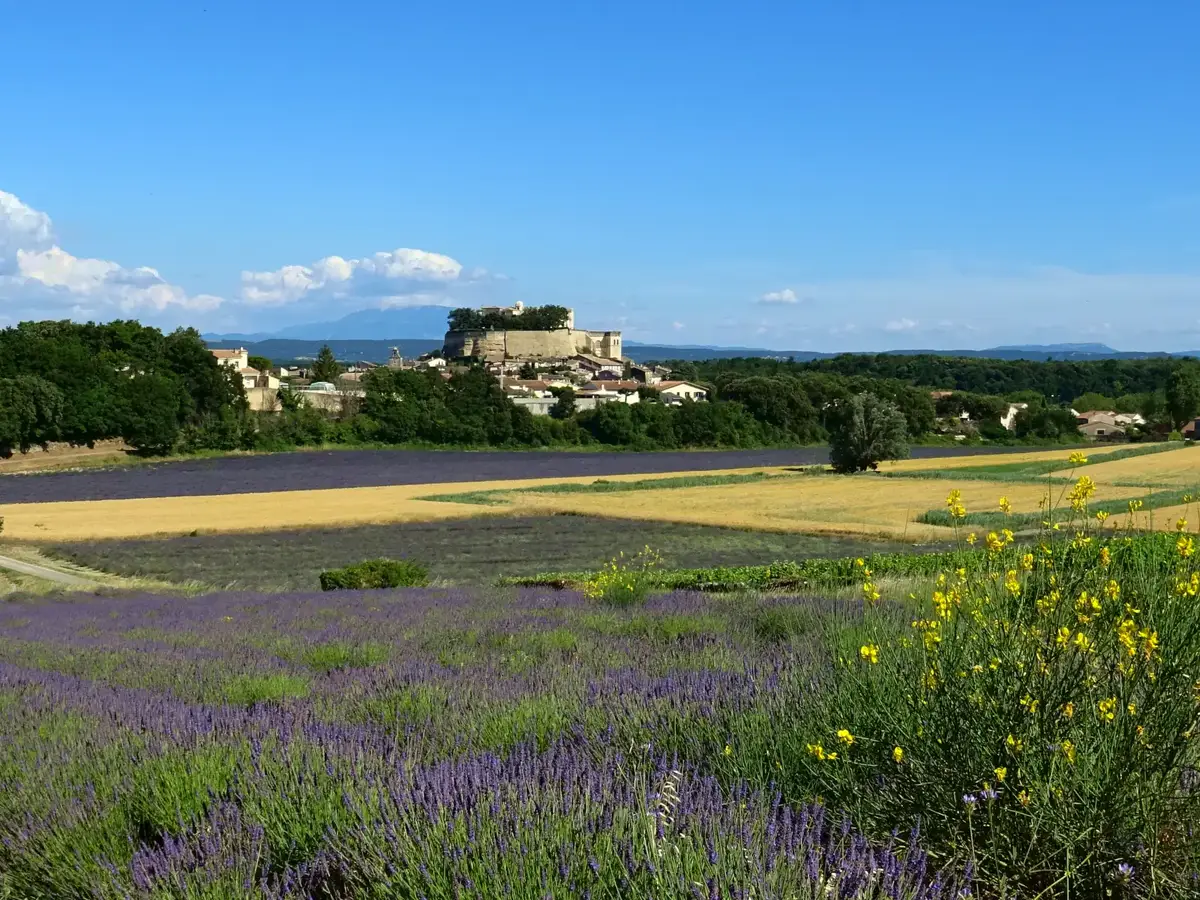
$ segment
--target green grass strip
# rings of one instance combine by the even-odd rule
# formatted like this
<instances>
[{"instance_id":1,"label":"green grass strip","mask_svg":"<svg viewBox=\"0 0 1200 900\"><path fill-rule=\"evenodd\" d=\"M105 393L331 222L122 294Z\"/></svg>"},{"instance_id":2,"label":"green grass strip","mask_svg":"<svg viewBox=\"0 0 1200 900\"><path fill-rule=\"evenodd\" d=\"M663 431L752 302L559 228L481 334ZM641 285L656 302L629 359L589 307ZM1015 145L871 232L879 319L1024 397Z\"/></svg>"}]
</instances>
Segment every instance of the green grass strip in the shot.
<instances>
[{"instance_id":1,"label":"green grass strip","mask_svg":"<svg viewBox=\"0 0 1200 900\"><path fill-rule=\"evenodd\" d=\"M1116 515L1128 512L1130 499L1139 499L1142 504L1139 511L1144 512L1160 508L1176 506L1189 502L1186 498L1200 499L1200 487L1152 492L1140 498L1129 498L1106 500L1089 503L1089 515L1101 512ZM977 526L989 528L1008 528L1015 530L1041 526L1048 518L1046 512L1016 513L1007 515L997 510L984 512L969 513L960 523L965 526ZM921 523L949 527L955 524L946 509L933 509L922 514L915 520Z\"/></svg>"},{"instance_id":2,"label":"green grass strip","mask_svg":"<svg viewBox=\"0 0 1200 900\"><path fill-rule=\"evenodd\" d=\"M430 495L417 498L422 500L487 505L505 505L504 495L519 493L614 493L635 491L713 486L750 483L799 477L810 473L808 468L784 474L763 472L683 476L626 481L610 481L602 478L589 483L558 483L522 488L509 488L449 494ZM809 467L818 471L824 467Z\"/></svg>"}]
</instances>

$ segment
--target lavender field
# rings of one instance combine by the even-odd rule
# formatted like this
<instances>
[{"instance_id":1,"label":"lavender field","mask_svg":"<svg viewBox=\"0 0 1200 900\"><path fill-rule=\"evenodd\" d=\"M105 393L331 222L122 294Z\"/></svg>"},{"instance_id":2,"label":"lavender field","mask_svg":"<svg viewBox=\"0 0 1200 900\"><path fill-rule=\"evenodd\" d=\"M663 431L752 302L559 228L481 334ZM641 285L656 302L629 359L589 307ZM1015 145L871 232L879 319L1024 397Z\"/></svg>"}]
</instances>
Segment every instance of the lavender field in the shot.
<instances>
[{"instance_id":1,"label":"lavender field","mask_svg":"<svg viewBox=\"0 0 1200 900\"><path fill-rule=\"evenodd\" d=\"M964 897L971 889L961 860L927 855L911 821L861 834L841 811L847 797L815 804L801 764L806 752L782 729L818 697L831 663L818 636L829 624L852 629L862 616L855 603L664 594L635 610L609 609L570 592L475 593L428 589L368 593L97 597L0 605L0 896L25 898L690 897L699 898Z\"/></svg>"},{"instance_id":2,"label":"lavender field","mask_svg":"<svg viewBox=\"0 0 1200 900\"><path fill-rule=\"evenodd\" d=\"M239 494L245 493L542 478L644 474L821 464L829 461L826 447L787 449L680 452L577 452L555 451L517 452L485 451L351 450L296 452L168 462L127 468L0 477L0 503L16 503ZM1028 448L948 447L914 447L913 458L932 458L1021 451Z\"/></svg>"}]
</instances>

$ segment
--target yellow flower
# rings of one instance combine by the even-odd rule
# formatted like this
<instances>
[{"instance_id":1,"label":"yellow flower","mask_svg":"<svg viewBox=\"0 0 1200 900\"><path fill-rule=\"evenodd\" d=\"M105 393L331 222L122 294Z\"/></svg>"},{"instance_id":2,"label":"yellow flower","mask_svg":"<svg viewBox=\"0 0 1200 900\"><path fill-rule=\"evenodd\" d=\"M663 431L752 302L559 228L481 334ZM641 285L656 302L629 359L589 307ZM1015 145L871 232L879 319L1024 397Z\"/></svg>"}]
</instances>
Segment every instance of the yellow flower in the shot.
<instances>
[{"instance_id":1,"label":"yellow flower","mask_svg":"<svg viewBox=\"0 0 1200 900\"><path fill-rule=\"evenodd\" d=\"M1076 759L1076 747L1070 740L1064 740L1061 746L1062 751L1064 755L1071 764L1074 764Z\"/></svg>"},{"instance_id":2,"label":"yellow flower","mask_svg":"<svg viewBox=\"0 0 1200 900\"><path fill-rule=\"evenodd\" d=\"M1098 702L1098 711L1100 716L1103 721L1113 721L1118 700L1114 697L1109 697Z\"/></svg>"},{"instance_id":3,"label":"yellow flower","mask_svg":"<svg viewBox=\"0 0 1200 900\"><path fill-rule=\"evenodd\" d=\"M860 568L865 566L865 561L862 557L855 559L855 565Z\"/></svg>"},{"instance_id":4,"label":"yellow flower","mask_svg":"<svg viewBox=\"0 0 1200 900\"><path fill-rule=\"evenodd\" d=\"M977 541L977 536L975 532L971 532L966 536L966 540L969 545L973 546Z\"/></svg>"},{"instance_id":5,"label":"yellow flower","mask_svg":"<svg viewBox=\"0 0 1200 900\"><path fill-rule=\"evenodd\" d=\"M1136 703L1131 701L1127 705L1127 711L1130 716L1136 716L1137 712L1137 708Z\"/></svg>"},{"instance_id":6,"label":"yellow flower","mask_svg":"<svg viewBox=\"0 0 1200 900\"><path fill-rule=\"evenodd\" d=\"M1023 807L1028 807L1031 801L1027 790L1022 789L1017 796L1018 800Z\"/></svg>"},{"instance_id":7,"label":"yellow flower","mask_svg":"<svg viewBox=\"0 0 1200 900\"><path fill-rule=\"evenodd\" d=\"M855 743L855 739L851 732L847 729L843 728L838 730L836 734L839 741L848 746Z\"/></svg>"},{"instance_id":8,"label":"yellow flower","mask_svg":"<svg viewBox=\"0 0 1200 900\"><path fill-rule=\"evenodd\" d=\"M1103 566L1108 566L1111 561L1111 555L1108 547L1103 547L1100 552L1100 561Z\"/></svg>"},{"instance_id":9,"label":"yellow flower","mask_svg":"<svg viewBox=\"0 0 1200 900\"><path fill-rule=\"evenodd\" d=\"M881 595L876 584L869 581L865 581L862 586L862 592L865 601L872 604L878 601Z\"/></svg>"},{"instance_id":10,"label":"yellow flower","mask_svg":"<svg viewBox=\"0 0 1200 900\"><path fill-rule=\"evenodd\" d=\"M1002 783L1005 781L1007 774L1007 767L998 767L994 769L994 773L996 776L998 782Z\"/></svg>"},{"instance_id":11,"label":"yellow flower","mask_svg":"<svg viewBox=\"0 0 1200 900\"><path fill-rule=\"evenodd\" d=\"M945 502L948 508L950 508L961 502L961 491L957 489L953 489L948 494Z\"/></svg>"},{"instance_id":12,"label":"yellow flower","mask_svg":"<svg viewBox=\"0 0 1200 900\"><path fill-rule=\"evenodd\" d=\"M1074 703L1069 701L1063 706L1062 711L1063 716L1068 719L1073 718L1075 711Z\"/></svg>"},{"instance_id":13,"label":"yellow flower","mask_svg":"<svg viewBox=\"0 0 1200 900\"><path fill-rule=\"evenodd\" d=\"M1008 570L1004 584L1006 590L1015 597L1020 595L1021 589L1021 585L1018 579L1016 570Z\"/></svg>"},{"instance_id":14,"label":"yellow flower","mask_svg":"<svg viewBox=\"0 0 1200 900\"><path fill-rule=\"evenodd\" d=\"M1003 549L1005 545L1003 541L996 532L989 532L985 539L987 549L991 552L996 553Z\"/></svg>"},{"instance_id":15,"label":"yellow flower","mask_svg":"<svg viewBox=\"0 0 1200 900\"><path fill-rule=\"evenodd\" d=\"M1056 642L1060 647L1065 647L1069 644L1071 635L1071 628L1064 626L1059 628L1057 635Z\"/></svg>"},{"instance_id":16,"label":"yellow flower","mask_svg":"<svg viewBox=\"0 0 1200 900\"><path fill-rule=\"evenodd\" d=\"M1087 456L1083 452L1076 451L1069 456L1068 461L1071 465L1082 465L1087 464L1088 460Z\"/></svg>"},{"instance_id":17,"label":"yellow flower","mask_svg":"<svg viewBox=\"0 0 1200 900\"><path fill-rule=\"evenodd\" d=\"M1006 739L1006 746L1011 753L1018 754L1023 751L1023 740L1015 738L1013 735L1009 734Z\"/></svg>"},{"instance_id":18,"label":"yellow flower","mask_svg":"<svg viewBox=\"0 0 1200 900\"><path fill-rule=\"evenodd\" d=\"M1007 515L1011 513L1012 506L1007 496L1002 496L999 501L999 509Z\"/></svg>"},{"instance_id":19,"label":"yellow flower","mask_svg":"<svg viewBox=\"0 0 1200 900\"><path fill-rule=\"evenodd\" d=\"M1010 529L1006 528L1001 531L1005 544L1006 545L1011 544L1014 540L1014 533Z\"/></svg>"},{"instance_id":20,"label":"yellow flower","mask_svg":"<svg viewBox=\"0 0 1200 900\"><path fill-rule=\"evenodd\" d=\"M879 659L879 646L873 643L869 643L860 647L859 653L861 658L865 661L871 664L877 664Z\"/></svg>"},{"instance_id":21,"label":"yellow flower","mask_svg":"<svg viewBox=\"0 0 1200 900\"><path fill-rule=\"evenodd\" d=\"M898 764L902 762L904 757L904 750L899 746L894 746L892 753L892 758L894 762Z\"/></svg>"},{"instance_id":22,"label":"yellow flower","mask_svg":"<svg viewBox=\"0 0 1200 900\"><path fill-rule=\"evenodd\" d=\"M1034 564L1034 557L1032 553L1027 553L1022 556L1021 563L1021 568L1025 571L1031 571Z\"/></svg>"},{"instance_id":23,"label":"yellow flower","mask_svg":"<svg viewBox=\"0 0 1200 900\"><path fill-rule=\"evenodd\" d=\"M1098 522L1102 524L1106 521L1110 514L1106 511L1098 511L1095 515Z\"/></svg>"},{"instance_id":24,"label":"yellow flower","mask_svg":"<svg viewBox=\"0 0 1200 900\"><path fill-rule=\"evenodd\" d=\"M726 744L723 750L723 755L727 757L731 756L733 752L732 748L730 744Z\"/></svg>"},{"instance_id":25,"label":"yellow flower","mask_svg":"<svg viewBox=\"0 0 1200 900\"><path fill-rule=\"evenodd\" d=\"M1195 543L1192 537L1185 535L1181 535L1178 540L1176 546L1178 555L1182 558L1189 558L1195 553Z\"/></svg>"},{"instance_id":26,"label":"yellow flower","mask_svg":"<svg viewBox=\"0 0 1200 900\"><path fill-rule=\"evenodd\" d=\"M1105 586L1105 594L1109 599L1114 601L1119 599L1121 591L1119 583L1110 579Z\"/></svg>"},{"instance_id":27,"label":"yellow flower","mask_svg":"<svg viewBox=\"0 0 1200 900\"><path fill-rule=\"evenodd\" d=\"M1131 513L1135 512L1139 510L1143 507L1143 500L1130 500L1128 503L1129 512Z\"/></svg>"},{"instance_id":28,"label":"yellow flower","mask_svg":"<svg viewBox=\"0 0 1200 900\"><path fill-rule=\"evenodd\" d=\"M1185 517L1181 517L1176 521L1175 526L1177 531L1182 533L1186 530L1188 526L1188 522Z\"/></svg>"}]
</instances>

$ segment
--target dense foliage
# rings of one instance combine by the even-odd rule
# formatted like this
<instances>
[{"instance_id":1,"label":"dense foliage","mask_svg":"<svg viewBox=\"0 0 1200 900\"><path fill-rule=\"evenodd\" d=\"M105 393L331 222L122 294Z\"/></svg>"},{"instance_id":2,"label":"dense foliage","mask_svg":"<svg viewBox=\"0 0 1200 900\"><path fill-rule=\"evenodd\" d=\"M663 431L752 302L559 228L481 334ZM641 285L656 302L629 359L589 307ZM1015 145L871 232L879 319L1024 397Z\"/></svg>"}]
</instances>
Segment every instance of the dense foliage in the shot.
<instances>
[{"instance_id":1,"label":"dense foliage","mask_svg":"<svg viewBox=\"0 0 1200 900\"><path fill-rule=\"evenodd\" d=\"M894 404L868 393L859 393L848 399L837 401L832 407L829 433L830 457L833 469L838 472L849 473L876 469L880 461L906 458L909 453L905 416Z\"/></svg>"},{"instance_id":2,"label":"dense foliage","mask_svg":"<svg viewBox=\"0 0 1200 900\"><path fill-rule=\"evenodd\" d=\"M102 325L47 321L26 323L0 330L0 455L59 440L82 445L105 439L124 438L133 448L153 453L172 448L185 432L206 430L226 417L244 415L245 400L239 379L216 362L195 330L182 329L167 335L134 322L120 321Z\"/></svg>"},{"instance_id":3,"label":"dense foliage","mask_svg":"<svg viewBox=\"0 0 1200 900\"><path fill-rule=\"evenodd\" d=\"M325 591L343 590L385 589L407 587L423 587L429 583L428 569L421 564L410 560L373 559L340 568L323 571L319 577L320 588Z\"/></svg>"},{"instance_id":4,"label":"dense foliage","mask_svg":"<svg viewBox=\"0 0 1200 900\"><path fill-rule=\"evenodd\" d=\"M1070 403L1089 392L1114 398L1163 390L1180 362L1172 358L1115 359L1092 361L1039 361L952 357L929 354L911 356L895 354L844 354L832 358L803 362L793 362L759 358L713 360L695 364L697 377L716 380L723 376L736 376L817 373L841 376L899 380L910 385L1007 397L1016 393L1032 391L1052 403Z\"/></svg>"},{"instance_id":5,"label":"dense foliage","mask_svg":"<svg viewBox=\"0 0 1200 900\"><path fill-rule=\"evenodd\" d=\"M507 315L470 308L458 308L451 311L448 317L448 328L452 331L508 330L515 331L551 331L566 328L570 315L570 310L565 307L554 305L524 307L520 315Z\"/></svg>"}]
</instances>

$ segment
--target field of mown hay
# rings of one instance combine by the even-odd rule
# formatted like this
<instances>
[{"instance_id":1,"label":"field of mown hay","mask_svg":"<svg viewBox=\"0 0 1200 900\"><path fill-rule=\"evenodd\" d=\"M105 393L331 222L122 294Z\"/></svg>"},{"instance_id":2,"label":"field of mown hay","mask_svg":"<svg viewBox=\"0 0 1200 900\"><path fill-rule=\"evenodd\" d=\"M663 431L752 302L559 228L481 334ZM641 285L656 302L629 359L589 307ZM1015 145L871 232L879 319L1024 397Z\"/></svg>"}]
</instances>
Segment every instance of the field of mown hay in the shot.
<instances>
[{"instance_id":1,"label":"field of mown hay","mask_svg":"<svg viewBox=\"0 0 1200 900\"><path fill-rule=\"evenodd\" d=\"M1037 452L909 460L883 466L882 473L855 476L799 475L788 467L671 471L669 477L766 472L787 477L742 483L612 492L530 493L521 489L554 484L589 484L593 475L445 482L194 495L0 504L7 537L41 542L209 533L236 533L288 528L432 521L476 516L573 514L786 532L865 535L916 541L948 539L949 529L916 521L924 512L942 507L948 490L958 488L970 512L996 511L1000 497L1007 497L1016 513L1035 513L1048 490L1046 481L1027 477L1006 480L1011 465L1061 460L1057 479L1071 473L1070 449ZM1092 449L1094 463L1081 470L1098 483L1097 501L1145 498L1154 489L1180 489L1200 482L1200 454L1181 449L1106 462L1096 461L1112 449ZM1169 528L1186 510L1173 508L1139 514L1138 525ZM493 505L422 498L503 490ZM647 481L645 474L606 475L606 482ZM1056 505L1065 489L1060 482L1050 487ZM987 481L967 474L980 466L988 470ZM946 475L962 470L962 481ZM920 478L922 470L939 477ZM412 472L396 476L408 481ZM888 472L909 477L884 477Z\"/></svg>"},{"instance_id":2,"label":"field of mown hay","mask_svg":"<svg viewBox=\"0 0 1200 900\"><path fill-rule=\"evenodd\" d=\"M967 480L960 485L950 480L890 479L868 476L849 478L831 475L732 485L641 491L635 493L555 494L518 493L511 495L513 506L525 514L558 512L727 526L757 530L860 534L923 540L947 539L947 528L913 522L923 512L941 505L949 489L958 488L969 511L996 510L1000 497L1007 495L1015 512L1034 512L1047 491L1043 485ZM1141 496L1145 491L1140 488L1105 487L1105 499Z\"/></svg>"}]
</instances>

